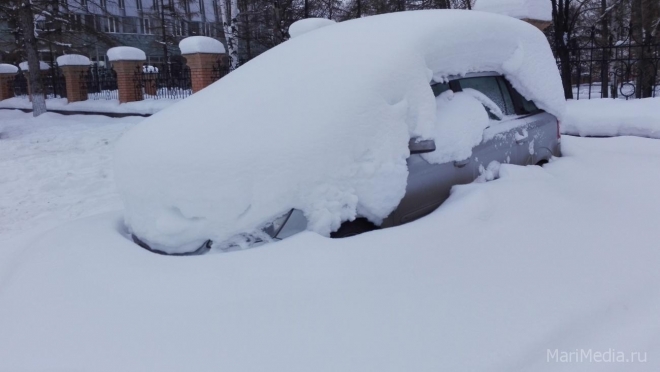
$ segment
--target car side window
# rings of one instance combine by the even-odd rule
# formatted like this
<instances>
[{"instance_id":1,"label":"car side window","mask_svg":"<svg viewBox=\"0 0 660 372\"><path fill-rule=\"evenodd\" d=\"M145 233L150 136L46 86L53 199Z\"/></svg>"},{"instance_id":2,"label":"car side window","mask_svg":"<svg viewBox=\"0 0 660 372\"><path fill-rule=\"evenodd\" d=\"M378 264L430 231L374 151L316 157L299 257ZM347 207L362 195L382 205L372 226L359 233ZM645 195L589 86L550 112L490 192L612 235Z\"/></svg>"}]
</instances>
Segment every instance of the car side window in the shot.
<instances>
[{"instance_id":1,"label":"car side window","mask_svg":"<svg viewBox=\"0 0 660 372\"><path fill-rule=\"evenodd\" d=\"M438 83L431 86L435 97L437 97L442 93L451 89L448 83Z\"/></svg>"},{"instance_id":2,"label":"car side window","mask_svg":"<svg viewBox=\"0 0 660 372\"><path fill-rule=\"evenodd\" d=\"M523 112L521 113L525 114L529 114L538 112L540 110L533 101L527 99L520 94L515 88L511 87L511 90L513 94L515 99L518 101L521 108Z\"/></svg>"},{"instance_id":3,"label":"car side window","mask_svg":"<svg viewBox=\"0 0 660 372\"><path fill-rule=\"evenodd\" d=\"M511 96L503 78L499 76L487 76L483 77L477 77L461 79L460 82L461 89L472 88L484 94L498 106L505 115L515 115L515 110Z\"/></svg>"}]
</instances>

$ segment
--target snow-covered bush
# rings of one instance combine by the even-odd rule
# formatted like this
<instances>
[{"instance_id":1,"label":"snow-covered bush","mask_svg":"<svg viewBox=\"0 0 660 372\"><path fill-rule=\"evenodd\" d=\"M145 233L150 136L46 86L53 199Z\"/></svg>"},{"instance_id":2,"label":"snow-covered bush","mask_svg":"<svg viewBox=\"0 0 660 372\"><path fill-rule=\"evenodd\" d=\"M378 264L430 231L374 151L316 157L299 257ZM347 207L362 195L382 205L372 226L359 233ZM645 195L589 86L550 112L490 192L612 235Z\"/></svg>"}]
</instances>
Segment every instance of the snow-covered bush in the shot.
<instances>
[{"instance_id":1,"label":"snow-covered bush","mask_svg":"<svg viewBox=\"0 0 660 372\"><path fill-rule=\"evenodd\" d=\"M147 119L125 135L116 148L116 180L125 205L125 222L130 230L153 247L173 253L195 249L208 238L220 243L239 234L252 232L292 207L302 210L308 219L308 228L326 236L343 222L361 214L377 224L395 208L406 191L408 142L413 137L433 139L441 146L427 157L435 162L465 156L481 135L485 116L465 112L471 131L453 131L438 127L447 125L429 83L474 71L495 71L504 74L517 90L540 107L561 118L565 105L561 83L552 53L544 35L532 25L506 16L458 10L434 10L390 14L353 20L322 28L273 48L200 92ZM469 94L460 94L445 104L476 108L479 101ZM460 146L450 146L444 136L454 133L465 137Z\"/></svg>"}]
</instances>

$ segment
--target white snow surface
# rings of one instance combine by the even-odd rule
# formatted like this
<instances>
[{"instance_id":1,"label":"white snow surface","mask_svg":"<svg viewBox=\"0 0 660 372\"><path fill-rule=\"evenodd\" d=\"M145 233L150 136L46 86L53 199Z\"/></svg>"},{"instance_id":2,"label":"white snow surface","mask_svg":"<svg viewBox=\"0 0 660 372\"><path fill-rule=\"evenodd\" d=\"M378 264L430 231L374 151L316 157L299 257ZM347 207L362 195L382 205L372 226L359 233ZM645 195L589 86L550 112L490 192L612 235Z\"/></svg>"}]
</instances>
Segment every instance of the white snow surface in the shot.
<instances>
[{"instance_id":1,"label":"white snow surface","mask_svg":"<svg viewBox=\"0 0 660 372\"><path fill-rule=\"evenodd\" d=\"M45 99L48 110L75 111L83 112L106 113L147 114L152 114L164 109L181 100L182 99L149 99L133 102L121 103L116 99L105 99L93 100L91 99L83 101L68 103L66 98ZM13 97L8 99L0 101L0 108L31 109L32 105L28 98L17 97Z\"/></svg>"},{"instance_id":2,"label":"white snow surface","mask_svg":"<svg viewBox=\"0 0 660 372\"><path fill-rule=\"evenodd\" d=\"M633 137L603 139L565 137L562 141L564 156L543 167L500 165L497 180L455 187L449 200L429 216L407 225L334 241L309 232L255 249L196 257L163 257L140 249L127 238L120 211L69 222L64 212L50 215L61 226L43 234L30 230L19 236L0 234L0 371L178 372L183 371L391 372L422 371L646 372L659 370L660 295L654 284L660 282L657 217L660 213L660 174L660 141ZM22 172L15 183L0 182L2 195L47 176L65 179L60 175L81 168L77 161L64 168L60 152L78 152L96 164L82 172L108 186L110 179L95 176L112 172L107 161L98 161L97 147L108 148L94 141L125 125L118 121L82 123L79 117L57 117L57 135L47 120L35 120L24 114L13 124L26 125L35 133L17 140L6 153ZM563 362L548 359L548 351L571 352L578 350L622 353L633 362ZM78 200L116 197L113 189L91 181L87 187L60 188L61 192ZM27 211L34 205L16 200L15 211ZM41 149L29 155L20 151L20 144ZM87 131L67 130L67 120L72 127L85 126ZM90 204L84 210L89 213L98 208ZM89 142L83 146L71 147L77 141Z\"/></svg>"},{"instance_id":3,"label":"white snow surface","mask_svg":"<svg viewBox=\"0 0 660 372\"><path fill-rule=\"evenodd\" d=\"M57 64L60 66L89 66L91 62L88 57L82 55L74 54L68 54L57 57Z\"/></svg>"},{"instance_id":4,"label":"white snow surface","mask_svg":"<svg viewBox=\"0 0 660 372\"><path fill-rule=\"evenodd\" d=\"M224 46L219 40L210 37L202 36L192 36L183 39L179 43L179 47L181 51L181 54L208 53L218 53L216 54L226 53Z\"/></svg>"},{"instance_id":5,"label":"white snow surface","mask_svg":"<svg viewBox=\"0 0 660 372\"><path fill-rule=\"evenodd\" d=\"M332 20L324 18L306 18L292 23L289 27L289 34L292 39L301 35L317 29L335 24L336 22Z\"/></svg>"},{"instance_id":6,"label":"white snow surface","mask_svg":"<svg viewBox=\"0 0 660 372\"><path fill-rule=\"evenodd\" d=\"M0 236L5 237L27 230L41 227L48 228L66 221L105 211L121 208L121 202L115 191L111 161L114 143L124 131L144 118L134 117L115 119L102 116L86 115L73 115L67 116L51 113L47 113L35 118L31 114L12 110L0 110Z\"/></svg>"},{"instance_id":7,"label":"white snow surface","mask_svg":"<svg viewBox=\"0 0 660 372\"><path fill-rule=\"evenodd\" d=\"M19 66L22 71L29 71L29 69L28 62L26 61L19 63ZM40 70L48 70L50 67L47 63L43 61L39 61Z\"/></svg>"},{"instance_id":8,"label":"white snow surface","mask_svg":"<svg viewBox=\"0 0 660 372\"><path fill-rule=\"evenodd\" d=\"M436 148L442 149L442 151L435 151L430 153L422 154L422 157L431 163L440 163L463 160L471 156L473 148L481 142L483 137L483 131L489 124L488 114L483 108L481 102L471 94L470 89L465 92L445 91L436 98L437 113L435 127L437 132L432 135L435 139ZM483 96L489 101L488 97Z\"/></svg>"},{"instance_id":9,"label":"white snow surface","mask_svg":"<svg viewBox=\"0 0 660 372\"><path fill-rule=\"evenodd\" d=\"M133 47L123 46L119 46L108 49L107 54L109 61L118 61L122 60L137 61L142 61L146 60L146 56L145 52L137 48Z\"/></svg>"},{"instance_id":10,"label":"white snow surface","mask_svg":"<svg viewBox=\"0 0 660 372\"><path fill-rule=\"evenodd\" d=\"M117 147L116 164L117 184L125 203L125 221L130 230L156 248L171 252L189 250L210 238L218 244L239 234L252 232L290 208L302 209L309 221L308 228L326 236L343 222L362 215L377 223L395 208L405 192L409 137L433 138L443 131L436 126L436 104L429 82L475 71L494 71L504 73L518 91L551 113L562 117L565 101L555 62L545 36L535 27L510 17L455 9L397 13L352 20L321 29L273 48L204 90L147 119L124 136ZM470 129L481 136L482 129L478 124ZM439 147L437 157L442 159L446 148Z\"/></svg>"},{"instance_id":11,"label":"white snow surface","mask_svg":"<svg viewBox=\"0 0 660 372\"><path fill-rule=\"evenodd\" d=\"M545 21L552 21L552 3L548 0L477 0L473 8L474 10L488 12L505 15L520 19L531 19Z\"/></svg>"},{"instance_id":12,"label":"white snow surface","mask_svg":"<svg viewBox=\"0 0 660 372\"><path fill-rule=\"evenodd\" d=\"M0 74L14 74L18 72L18 67L15 66L10 64L6 64L2 63L1 65L0 63Z\"/></svg>"},{"instance_id":13,"label":"white snow surface","mask_svg":"<svg viewBox=\"0 0 660 372\"><path fill-rule=\"evenodd\" d=\"M643 99L623 100L614 99L568 100L567 105L567 111L561 127L562 133L583 136L621 136L630 135L653 138L660 138L660 98L647 98Z\"/></svg>"}]
</instances>

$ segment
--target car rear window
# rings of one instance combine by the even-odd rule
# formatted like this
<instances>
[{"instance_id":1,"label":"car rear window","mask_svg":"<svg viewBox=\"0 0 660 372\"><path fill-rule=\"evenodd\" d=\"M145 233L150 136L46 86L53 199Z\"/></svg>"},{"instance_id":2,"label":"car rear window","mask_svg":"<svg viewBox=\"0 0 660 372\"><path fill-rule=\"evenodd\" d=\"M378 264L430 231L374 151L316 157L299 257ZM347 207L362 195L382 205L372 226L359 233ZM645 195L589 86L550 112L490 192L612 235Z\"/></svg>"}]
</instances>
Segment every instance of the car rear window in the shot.
<instances>
[{"instance_id":1,"label":"car rear window","mask_svg":"<svg viewBox=\"0 0 660 372\"><path fill-rule=\"evenodd\" d=\"M504 80L501 76L487 76L483 77L464 78L460 80L460 85L462 89L471 88L476 90L482 93L492 100L501 110L506 115L515 115L515 110L511 96Z\"/></svg>"}]
</instances>

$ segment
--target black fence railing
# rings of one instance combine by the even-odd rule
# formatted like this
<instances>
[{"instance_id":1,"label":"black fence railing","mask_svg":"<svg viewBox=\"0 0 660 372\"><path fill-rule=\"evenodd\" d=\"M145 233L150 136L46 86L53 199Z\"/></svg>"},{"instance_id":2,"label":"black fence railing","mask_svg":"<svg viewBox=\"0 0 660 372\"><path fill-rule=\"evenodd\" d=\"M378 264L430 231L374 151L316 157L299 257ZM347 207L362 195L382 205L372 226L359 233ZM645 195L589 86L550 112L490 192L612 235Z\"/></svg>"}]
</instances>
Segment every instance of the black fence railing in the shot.
<instances>
[{"instance_id":1,"label":"black fence railing","mask_svg":"<svg viewBox=\"0 0 660 372\"><path fill-rule=\"evenodd\" d=\"M28 88L27 79L19 69L19 72L12 78L7 82L10 84L10 89L13 93L15 97L21 97L23 98L28 96Z\"/></svg>"},{"instance_id":2,"label":"black fence railing","mask_svg":"<svg viewBox=\"0 0 660 372\"><path fill-rule=\"evenodd\" d=\"M223 61L220 57L213 65L212 68L212 77L213 81L216 81L225 76L230 72L230 68L228 63Z\"/></svg>"},{"instance_id":3,"label":"black fence railing","mask_svg":"<svg viewBox=\"0 0 660 372\"><path fill-rule=\"evenodd\" d=\"M46 72L42 74L42 80L44 87L44 94L47 99L58 98L67 98L66 81L64 76L59 68L57 64L53 64Z\"/></svg>"},{"instance_id":4,"label":"black fence railing","mask_svg":"<svg viewBox=\"0 0 660 372\"><path fill-rule=\"evenodd\" d=\"M143 97L143 99L175 99L186 98L192 94L192 87L190 69L186 66L178 64L172 64L159 68L152 66L142 66L137 68L134 74L134 82L137 95Z\"/></svg>"},{"instance_id":5,"label":"black fence railing","mask_svg":"<svg viewBox=\"0 0 660 372\"><path fill-rule=\"evenodd\" d=\"M572 88L572 98L577 99L604 98L620 98L624 99L654 97L660 97L660 43L651 43L643 40L644 36L636 32L632 25L614 33L622 36L616 38L611 36L606 40L596 35L596 29L592 28L588 37L572 39L569 43L567 53L561 53L556 50L558 67L560 71L566 92L568 85Z\"/></svg>"},{"instance_id":6,"label":"black fence railing","mask_svg":"<svg viewBox=\"0 0 660 372\"><path fill-rule=\"evenodd\" d=\"M83 72L80 81L82 91L87 91L88 100L103 100L118 99L118 89L116 72L112 69L94 64L87 71Z\"/></svg>"}]
</instances>

